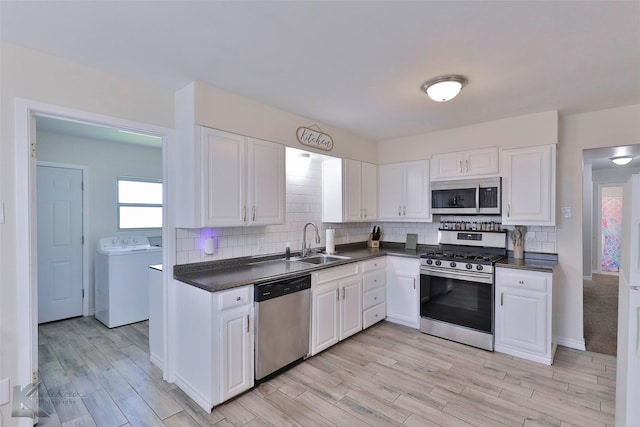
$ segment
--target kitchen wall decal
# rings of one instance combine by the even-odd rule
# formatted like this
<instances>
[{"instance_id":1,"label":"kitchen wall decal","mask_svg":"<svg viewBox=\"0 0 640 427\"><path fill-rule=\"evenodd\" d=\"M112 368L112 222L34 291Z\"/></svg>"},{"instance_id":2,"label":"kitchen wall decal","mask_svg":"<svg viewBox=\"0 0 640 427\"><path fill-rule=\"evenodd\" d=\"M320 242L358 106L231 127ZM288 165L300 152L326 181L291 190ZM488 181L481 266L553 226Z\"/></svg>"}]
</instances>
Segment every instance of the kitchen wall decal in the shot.
<instances>
[{"instance_id":1,"label":"kitchen wall decal","mask_svg":"<svg viewBox=\"0 0 640 427\"><path fill-rule=\"evenodd\" d=\"M307 146L327 151L330 151L333 147L333 142L332 137L328 134L324 133L318 125L314 124L308 127L298 127L296 134L297 138L300 143Z\"/></svg>"}]
</instances>

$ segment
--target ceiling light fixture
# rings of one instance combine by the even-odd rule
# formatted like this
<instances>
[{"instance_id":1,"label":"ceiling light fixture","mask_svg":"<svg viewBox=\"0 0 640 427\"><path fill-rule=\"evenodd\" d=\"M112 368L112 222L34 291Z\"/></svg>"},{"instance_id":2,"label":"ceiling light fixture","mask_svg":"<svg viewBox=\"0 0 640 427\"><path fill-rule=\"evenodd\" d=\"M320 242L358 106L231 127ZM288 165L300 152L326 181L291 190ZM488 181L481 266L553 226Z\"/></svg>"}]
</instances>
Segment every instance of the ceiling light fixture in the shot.
<instances>
[{"instance_id":1,"label":"ceiling light fixture","mask_svg":"<svg viewBox=\"0 0 640 427\"><path fill-rule=\"evenodd\" d=\"M464 77L459 75L444 75L432 79L426 82L422 86L422 90L433 100L439 102L446 102L456 97L463 87L467 84L468 80Z\"/></svg>"},{"instance_id":2,"label":"ceiling light fixture","mask_svg":"<svg viewBox=\"0 0 640 427\"><path fill-rule=\"evenodd\" d=\"M614 157L610 158L611 161L617 165L625 165L632 161L632 157L628 156L617 156L619 157Z\"/></svg>"}]
</instances>

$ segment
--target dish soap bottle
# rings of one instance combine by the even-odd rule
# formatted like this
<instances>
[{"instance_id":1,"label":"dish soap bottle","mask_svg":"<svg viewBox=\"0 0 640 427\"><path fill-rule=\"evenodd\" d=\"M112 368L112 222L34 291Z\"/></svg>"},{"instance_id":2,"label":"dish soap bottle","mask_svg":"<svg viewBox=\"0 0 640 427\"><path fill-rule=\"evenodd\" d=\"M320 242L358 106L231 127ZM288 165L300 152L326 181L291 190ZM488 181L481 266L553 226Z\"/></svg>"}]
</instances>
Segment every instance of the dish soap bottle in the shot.
<instances>
[{"instance_id":1,"label":"dish soap bottle","mask_svg":"<svg viewBox=\"0 0 640 427\"><path fill-rule=\"evenodd\" d=\"M291 253L290 246L290 242L288 242L286 243L285 254L285 259L288 260L290 259Z\"/></svg>"}]
</instances>

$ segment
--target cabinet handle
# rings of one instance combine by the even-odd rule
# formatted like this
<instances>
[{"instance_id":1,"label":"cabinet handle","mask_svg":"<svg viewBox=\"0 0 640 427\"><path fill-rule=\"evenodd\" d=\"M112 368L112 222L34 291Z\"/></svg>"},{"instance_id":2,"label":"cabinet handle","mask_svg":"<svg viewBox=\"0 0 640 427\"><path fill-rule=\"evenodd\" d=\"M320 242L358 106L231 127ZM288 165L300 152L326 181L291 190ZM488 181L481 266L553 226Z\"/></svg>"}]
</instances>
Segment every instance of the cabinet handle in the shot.
<instances>
[{"instance_id":1,"label":"cabinet handle","mask_svg":"<svg viewBox=\"0 0 640 427\"><path fill-rule=\"evenodd\" d=\"M342 298L344 301L345 297L345 293L346 293L344 286L342 289Z\"/></svg>"},{"instance_id":2,"label":"cabinet handle","mask_svg":"<svg viewBox=\"0 0 640 427\"><path fill-rule=\"evenodd\" d=\"M250 331L250 317L248 313L247 315L247 333L251 332Z\"/></svg>"},{"instance_id":3,"label":"cabinet handle","mask_svg":"<svg viewBox=\"0 0 640 427\"><path fill-rule=\"evenodd\" d=\"M377 297L374 297L374 300L377 300Z\"/></svg>"},{"instance_id":4,"label":"cabinet handle","mask_svg":"<svg viewBox=\"0 0 640 427\"><path fill-rule=\"evenodd\" d=\"M336 289L336 301L339 301L339 289Z\"/></svg>"},{"instance_id":5,"label":"cabinet handle","mask_svg":"<svg viewBox=\"0 0 640 427\"><path fill-rule=\"evenodd\" d=\"M241 298L239 295L236 299L236 301L240 301L241 299Z\"/></svg>"},{"instance_id":6,"label":"cabinet handle","mask_svg":"<svg viewBox=\"0 0 640 427\"><path fill-rule=\"evenodd\" d=\"M416 280L417 279L413 278L413 289L416 289Z\"/></svg>"},{"instance_id":7,"label":"cabinet handle","mask_svg":"<svg viewBox=\"0 0 640 427\"><path fill-rule=\"evenodd\" d=\"M467 160L469 159L465 160L465 172L467 172L468 174L469 170L469 160Z\"/></svg>"},{"instance_id":8,"label":"cabinet handle","mask_svg":"<svg viewBox=\"0 0 640 427\"><path fill-rule=\"evenodd\" d=\"M463 164L462 160L459 161L460 173L463 173Z\"/></svg>"},{"instance_id":9,"label":"cabinet handle","mask_svg":"<svg viewBox=\"0 0 640 427\"><path fill-rule=\"evenodd\" d=\"M406 216L406 205L403 205L403 216Z\"/></svg>"},{"instance_id":10,"label":"cabinet handle","mask_svg":"<svg viewBox=\"0 0 640 427\"><path fill-rule=\"evenodd\" d=\"M364 212L364 218L367 218L367 210L365 207Z\"/></svg>"},{"instance_id":11,"label":"cabinet handle","mask_svg":"<svg viewBox=\"0 0 640 427\"><path fill-rule=\"evenodd\" d=\"M510 204L507 204L507 217L510 217Z\"/></svg>"},{"instance_id":12,"label":"cabinet handle","mask_svg":"<svg viewBox=\"0 0 640 427\"><path fill-rule=\"evenodd\" d=\"M503 303L503 293L501 293L501 299L500 304L502 307Z\"/></svg>"},{"instance_id":13,"label":"cabinet handle","mask_svg":"<svg viewBox=\"0 0 640 427\"><path fill-rule=\"evenodd\" d=\"M245 222L246 222L246 206L244 206L242 210L242 221Z\"/></svg>"},{"instance_id":14,"label":"cabinet handle","mask_svg":"<svg viewBox=\"0 0 640 427\"><path fill-rule=\"evenodd\" d=\"M252 209L252 221L254 221L255 223L256 217L256 206L254 205Z\"/></svg>"},{"instance_id":15,"label":"cabinet handle","mask_svg":"<svg viewBox=\"0 0 640 427\"><path fill-rule=\"evenodd\" d=\"M519 282L518 283L522 285L524 285L524 281L523 280L519 280Z\"/></svg>"},{"instance_id":16,"label":"cabinet handle","mask_svg":"<svg viewBox=\"0 0 640 427\"><path fill-rule=\"evenodd\" d=\"M398 216L401 216L402 207L403 206L399 205L398 214Z\"/></svg>"}]
</instances>

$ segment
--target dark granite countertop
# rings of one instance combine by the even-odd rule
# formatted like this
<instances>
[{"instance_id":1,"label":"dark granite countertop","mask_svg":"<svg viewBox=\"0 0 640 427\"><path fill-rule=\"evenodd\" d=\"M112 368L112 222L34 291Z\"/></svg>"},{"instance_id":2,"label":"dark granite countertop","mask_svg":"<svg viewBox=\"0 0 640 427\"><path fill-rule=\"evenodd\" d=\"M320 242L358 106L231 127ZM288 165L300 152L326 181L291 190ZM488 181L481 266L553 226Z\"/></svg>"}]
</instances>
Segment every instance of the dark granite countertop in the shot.
<instances>
[{"instance_id":1,"label":"dark granite countertop","mask_svg":"<svg viewBox=\"0 0 640 427\"><path fill-rule=\"evenodd\" d=\"M419 244L417 250L406 250L403 243L383 243L381 248L368 248L365 243L338 245L336 255L343 256L350 258L323 265L315 265L302 262L284 260L282 254L262 257L247 257L200 263L180 265L174 266L174 278L178 280L210 292L215 292L240 286L264 283L310 273L319 270L362 261L367 259L390 255L417 258L431 246Z\"/></svg>"},{"instance_id":2,"label":"dark granite countertop","mask_svg":"<svg viewBox=\"0 0 640 427\"><path fill-rule=\"evenodd\" d=\"M525 252L524 259L517 259L513 258L513 253L509 252L508 257L496 263L496 267L502 267L516 269L520 269L545 272L553 272L558 264L558 259L556 254L551 254L533 253Z\"/></svg>"}]
</instances>

